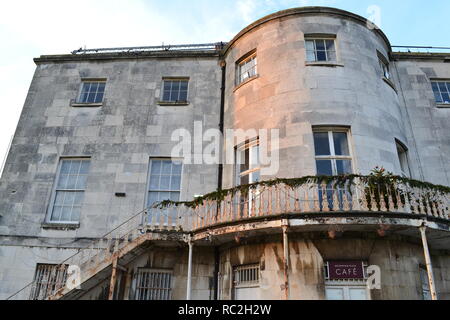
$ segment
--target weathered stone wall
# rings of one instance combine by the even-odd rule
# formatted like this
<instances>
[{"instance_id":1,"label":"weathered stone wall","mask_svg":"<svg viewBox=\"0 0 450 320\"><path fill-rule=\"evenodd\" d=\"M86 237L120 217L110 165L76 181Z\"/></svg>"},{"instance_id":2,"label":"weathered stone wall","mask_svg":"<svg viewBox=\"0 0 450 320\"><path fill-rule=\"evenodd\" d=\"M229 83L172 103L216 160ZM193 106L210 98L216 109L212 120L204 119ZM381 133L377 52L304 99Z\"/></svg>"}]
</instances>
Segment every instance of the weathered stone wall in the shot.
<instances>
[{"instance_id":1,"label":"weathered stone wall","mask_svg":"<svg viewBox=\"0 0 450 320\"><path fill-rule=\"evenodd\" d=\"M325 16L294 15L273 20L262 24L238 38L228 52L226 57L227 67L225 118L226 128L261 129L280 129L280 171L277 177L286 177L290 178L316 174L316 169L312 126L322 125L351 127L351 145L353 153L353 169L355 173L368 174L375 166L383 166L388 170L400 174L401 171L396 149L395 138L406 142L406 128L407 124L400 110L399 94L387 83L383 80L377 50L388 58L386 42L375 32L369 29L363 24L344 18ZM338 65L328 66L306 64L304 34L336 34ZM259 77L235 89L236 62L243 56L256 48L258 73ZM224 186L229 187L233 185L233 166L226 166ZM395 74L393 81L397 80Z\"/></svg>"},{"instance_id":2,"label":"weathered stone wall","mask_svg":"<svg viewBox=\"0 0 450 320\"><path fill-rule=\"evenodd\" d=\"M410 151L408 156L413 164L411 168L414 172L415 177L438 184L450 185L450 108L437 108L430 80L435 79L450 79L450 64L443 63L442 59L438 60L411 60L402 59L395 62L395 71L399 80L403 119L406 124Z\"/></svg>"},{"instance_id":3,"label":"weathered stone wall","mask_svg":"<svg viewBox=\"0 0 450 320\"><path fill-rule=\"evenodd\" d=\"M168 247L164 248L160 247L150 248L150 249L135 260L124 267L129 270L126 272L119 271L119 277L122 276L121 282L126 283L126 278L129 277L129 282L124 286L123 295L125 300L134 300L134 293L132 282L139 268L152 269L163 269L173 271L172 281L172 300L186 300L188 265L188 249L182 247L174 248ZM192 300L213 300L213 284L212 280L214 273L214 249L210 248L194 247L192 275ZM97 299L101 294L102 290L110 284L106 281L95 288L80 298L82 300L90 300Z\"/></svg>"},{"instance_id":4,"label":"weathered stone wall","mask_svg":"<svg viewBox=\"0 0 450 320\"><path fill-rule=\"evenodd\" d=\"M55 63L38 64L6 164L0 188L0 246L6 242L21 245L19 237L29 237L29 241L22 250L28 250L26 246L39 244L40 238L44 238L50 243L59 243L58 238L70 243L81 238L98 238L145 208L149 161L151 157L170 157L173 147L179 143L171 141L172 132L183 127L193 134L194 121L201 121L209 128L217 128L219 122L221 73L216 57L170 59L127 59L119 60ZM81 216L79 229L62 231L43 229L60 157L91 156L91 166ZM194 195L205 194L217 189L217 167L213 165L192 165L183 166L181 200L192 200ZM71 100L77 98L82 78L106 78L107 82L104 105L98 108L71 108ZM179 76L189 77L189 106L157 106L161 93L162 77ZM2 294L13 294L12 287L5 282L14 282L14 289L19 289L28 283L20 281L22 273L13 271L23 268L22 262L8 259L1 267L0 282ZM27 275L34 272L35 265L32 257L27 261L24 255L23 259L29 267ZM115 192L126 192L126 198L117 198ZM8 249L7 255L16 256L16 249ZM55 263L63 261L55 256Z\"/></svg>"},{"instance_id":5,"label":"weathered stone wall","mask_svg":"<svg viewBox=\"0 0 450 320\"><path fill-rule=\"evenodd\" d=\"M376 265L381 268L382 290L371 290L371 300L422 300L422 291L419 267L425 265L423 250L420 244L415 244L404 241L381 239L363 240L359 238L354 238L330 240L302 240L291 234L292 239L289 245L290 260L289 269L290 299L297 300L325 300L325 291L324 262L331 260L359 260L366 261L371 265ZM232 269L237 266L252 264L260 264L261 272L260 299L275 300L285 299L283 286L284 282L283 247L281 241L270 242L262 240L260 244L238 245L228 249L223 249L221 256L221 274L222 278L221 295L223 300L232 299ZM448 252L432 252L439 299L449 299L450 271L450 262Z\"/></svg>"}]
</instances>

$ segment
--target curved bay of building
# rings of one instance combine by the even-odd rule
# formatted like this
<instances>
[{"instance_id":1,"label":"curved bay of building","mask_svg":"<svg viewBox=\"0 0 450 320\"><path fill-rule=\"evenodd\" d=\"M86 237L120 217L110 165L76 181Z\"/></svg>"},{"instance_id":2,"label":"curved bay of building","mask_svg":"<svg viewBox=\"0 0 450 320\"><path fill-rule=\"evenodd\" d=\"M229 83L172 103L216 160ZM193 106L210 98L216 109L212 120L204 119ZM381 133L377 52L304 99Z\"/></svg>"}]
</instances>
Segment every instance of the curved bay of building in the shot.
<instances>
[{"instance_id":1,"label":"curved bay of building","mask_svg":"<svg viewBox=\"0 0 450 320\"><path fill-rule=\"evenodd\" d=\"M368 175L377 165L397 174L449 186L447 157L448 124L436 125L435 118L449 119L448 110L441 109L419 119L418 102L412 102L405 92L423 90L420 69L432 78L450 78L450 68L441 63L435 68L433 57L422 66L416 58L394 58L388 38L377 28L373 29L366 19L344 11L330 8L308 7L282 11L263 18L241 31L221 52L217 62L225 66L224 129L279 129L279 171L275 174L259 175L256 170L238 169L233 165L224 165L222 187L226 189L241 184L276 178L294 178L318 175L359 174ZM83 291L71 290L62 297L68 299L95 299L103 296L113 282L112 297L118 299L145 299L153 292L139 281L151 274L172 284L158 292L160 298L186 299L186 295L193 299L268 299L336 299L340 300L375 299L427 299L436 293L440 299L450 299L450 269L448 208L408 208L406 203L400 208L401 199L386 195L386 201L377 208L366 203L356 209L356 202L364 202L366 195L355 200L339 190L321 204L328 192L316 187L315 195L321 203L313 207L307 204L312 195L302 189L303 198L293 191L282 199L277 190L270 189L266 199L254 205L263 196L228 210L240 212L240 218L226 216L227 204L223 201L224 218L207 218L214 215L208 211L191 231L186 233L148 228L150 236L136 248L121 257L118 281L111 281L112 262L83 284ZM182 196L187 200L217 181L194 188L189 182L202 168L186 170L183 186L191 186ZM235 148L245 153L260 142L261 137L257 132ZM207 107L210 124L218 122L218 113ZM376 267L373 286L368 286L369 271ZM177 67L193 70L185 58ZM200 118L189 113L185 119L175 118L181 122ZM428 102L434 98L430 87L424 98ZM424 246L425 241L431 246L431 261ZM218 86L219 69L214 72L214 85ZM165 139L164 150L169 151L173 145ZM179 245L184 239L190 243L189 248ZM217 169L208 167L209 178ZM163 121L167 111L157 113ZM433 170L423 166L432 161ZM213 68L208 56L207 69ZM274 213L273 206L283 208ZM432 132L441 134L433 139Z\"/></svg>"}]
</instances>

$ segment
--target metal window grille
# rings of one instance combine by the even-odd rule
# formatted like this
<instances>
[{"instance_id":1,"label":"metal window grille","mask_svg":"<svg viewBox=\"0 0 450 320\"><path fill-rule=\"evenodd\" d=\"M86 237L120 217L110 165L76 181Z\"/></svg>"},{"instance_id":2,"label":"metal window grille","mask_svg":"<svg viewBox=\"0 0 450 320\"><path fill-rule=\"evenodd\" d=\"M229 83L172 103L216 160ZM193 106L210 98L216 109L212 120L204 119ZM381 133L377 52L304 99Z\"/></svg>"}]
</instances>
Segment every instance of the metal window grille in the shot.
<instances>
[{"instance_id":1,"label":"metal window grille","mask_svg":"<svg viewBox=\"0 0 450 320\"><path fill-rule=\"evenodd\" d=\"M136 300L172 300L172 282L173 272L166 270L143 269L139 269L137 274L136 287Z\"/></svg>"},{"instance_id":2,"label":"metal window grille","mask_svg":"<svg viewBox=\"0 0 450 320\"><path fill-rule=\"evenodd\" d=\"M163 99L161 99L165 102L187 102L188 92L188 86L189 80L185 79L187 80L164 80L163 89Z\"/></svg>"},{"instance_id":3,"label":"metal window grille","mask_svg":"<svg viewBox=\"0 0 450 320\"><path fill-rule=\"evenodd\" d=\"M311 62L330 61L336 61L336 57L335 40L333 39L307 39L305 42L306 45L307 61Z\"/></svg>"},{"instance_id":4,"label":"metal window grille","mask_svg":"<svg viewBox=\"0 0 450 320\"><path fill-rule=\"evenodd\" d=\"M234 284L235 288L251 287L255 286L259 286L260 280L260 267L259 263L254 265L240 266L234 268Z\"/></svg>"},{"instance_id":5,"label":"metal window grille","mask_svg":"<svg viewBox=\"0 0 450 320\"><path fill-rule=\"evenodd\" d=\"M445 104L449 104L450 106L450 81L432 81L432 86L435 97L436 103Z\"/></svg>"},{"instance_id":6,"label":"metal window grille","mask_svg":"<svg viewBox=\"0 0 450 320\"><path fill-rule=\"evenodd\" d=\"M30 296L30 300L44 300L53 294L57 291L65 286L67 279L67 273L68 265L63 265L38 264L36 268L33 285Z\"/></svg>"},{"instance_id":7,"label":"metal window grille","mask_svg":"<svg viewBox=\"0 0 450 320\"><path fill-rule=\"evenodd\" d=\"M78 98L77 103L102 103L103 101L105 91L106 83L105 81L83 81L81 89L80 94Z\"/></svg>"},{"instance_id":8,"label":"metal window grille","mask_svg":"<svg viewBox=\"0 0 450 320\"><path fill-rule=\"evenodd\" d=\"M90 159L62 159L60 165L54 195L52 206L50 209L50 222L65 223L73 223L79 221L82 205L84 200L84 196L90 165Z\"/></svg>"},{"instance_id":9,"label":"metal window grille","mask_svg":"<svg viewBox=\"0 0 450 320\"><path fill-rule=\"evenodd\" d=\"M238 64L238 73L237 84L241 84L242 83L248 79L256 76L257 74L257 59L256 55L252 55L244 60Z\"/></svg>"}]
</instances>

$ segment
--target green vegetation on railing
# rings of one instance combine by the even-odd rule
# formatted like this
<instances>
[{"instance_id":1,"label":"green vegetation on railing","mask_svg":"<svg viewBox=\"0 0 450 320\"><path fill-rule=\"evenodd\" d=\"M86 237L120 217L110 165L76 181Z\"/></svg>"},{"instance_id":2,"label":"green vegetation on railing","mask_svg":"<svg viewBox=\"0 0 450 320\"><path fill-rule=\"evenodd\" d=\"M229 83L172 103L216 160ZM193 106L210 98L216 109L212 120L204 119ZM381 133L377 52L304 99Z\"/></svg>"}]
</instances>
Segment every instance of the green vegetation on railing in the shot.
<instances>
[{"instance_id":1,"label":"green vegetation on railing","mask_svg":"<svg viewBox=\"0 0 450 320\"><path fill-rule=\"evenodd\" d=\"M384 197L385 203L388 203L389 193L391 193L395 206L398 207L398 201L394 194L397 191L395 185L405 185L411 188L417 188L424 191L421 200L416 199L416 201L430 202L435 196L450 194L450 187L428 183L403 177L396 176L382 168L376 167L369 176L356 175L322 176L308 176L300 178L286 179L276 179L238 186L230 189L216 191L188 202L163 201L154 205L153 208L160 209L171 207L185 206L189 208L195 208L201 206L207 201L223 201L227 196L239 193L245 197L253 190L266 187L272 187L283 184L293 189L309 184L317 184L332 185L341 189L350 191L351 186L354 185L357 179L366 186L365 190L367 201L370 207L372 202L372 194L375 198L376 206L380 207L381 197ZM413 199L411 192L402 190L400 193L402 203L405 203L407 196L410 203Z\"/></svg>"}]
</instances>

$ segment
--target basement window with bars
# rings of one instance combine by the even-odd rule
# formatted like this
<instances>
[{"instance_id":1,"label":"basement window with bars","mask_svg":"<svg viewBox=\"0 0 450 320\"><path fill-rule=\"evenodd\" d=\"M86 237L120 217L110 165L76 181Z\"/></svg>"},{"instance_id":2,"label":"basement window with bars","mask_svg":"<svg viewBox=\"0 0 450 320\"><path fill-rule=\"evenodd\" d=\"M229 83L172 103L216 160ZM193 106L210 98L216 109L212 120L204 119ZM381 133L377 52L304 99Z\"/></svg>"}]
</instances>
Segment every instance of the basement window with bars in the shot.
<instances>
[{"instance_id":1,"label":"basement window with bars","mask_svg":"<svg viewBox=\"0 0 450 320\"><path fill-rule=\"evenodd\" d=\"M105 90L106 84L106 80L86 80L82 82L80 93L76 102L79 104L101 104L103 101Z\"/></svg>"},{"instance_id":2,"label":"basement window with bars","mask_svg":"<svg viewBox=\"0 0 450 320\"><path fill-rule=\"evenodd\" d=\"M450 80L446 81L432 81L432 87L434 94L436 103L438 104L442 104L447 105L450 107Z\"/></svg>"},{"instance_id":3,"label":"basement window with bars","mask_svg":"<svg viewBox=\"0 0 450 320\"><path fill-rule=\"evenodd\" d=\"M160 102L167 103L188 103L188 90L189 78L163 78L163 84L162 101Z\"/></svg>"},{"instance_id":4,"label":"basement window with bars","mask_svg":"<svg viewBox=\"0 0 450 320\"><path fill-rule=\"evenodd\" d=\"M254 264L252 265L238 266L234 268L234 288L245 288L250 287L259 286L260 282L260 264Z\"/></svg>"},{"instance_id":5,"label":"basement window with bars","mask_svg":"<svg viewBox=\"0 0 450 320\"><path fill-rule=\"evenodd\" d=\"M65 286L67 279L67 275L68 265L60 265L42 264L38 264L36 268L34 279L30 296L30 300L45 300L49 296L55 293L60 289Z\"/></svg>"},{"instance_id":6,"label":"basement window with bars","mask_svg":"<svg viewBox=\"0 0 450 320\"><path fill-rule=\"evenodd\" d=\"M90 169L90 159L61 159L58 171L56 186L52 196L52 204L49 211L49 223L68 224L78 223L80 218L81 210L84 200L84 195L86 187L88 174Z\"/></svg>"},{"instance_id":7,"label":"basement window with bars","mask_svg":"<svg viewBox=\"0 0 450 320\"><path fill-rule=\"evenodd\" d=\"M169 270L145 269L143 268L138 270L136 277L136 283L135 300L172 300L172 293L173 271Z\"/></svg>"}]
</instances>

